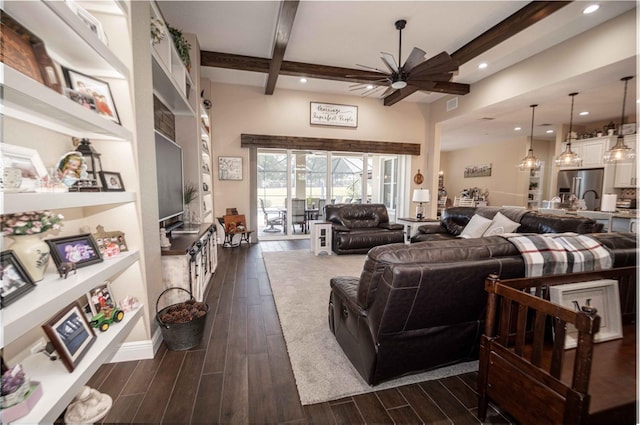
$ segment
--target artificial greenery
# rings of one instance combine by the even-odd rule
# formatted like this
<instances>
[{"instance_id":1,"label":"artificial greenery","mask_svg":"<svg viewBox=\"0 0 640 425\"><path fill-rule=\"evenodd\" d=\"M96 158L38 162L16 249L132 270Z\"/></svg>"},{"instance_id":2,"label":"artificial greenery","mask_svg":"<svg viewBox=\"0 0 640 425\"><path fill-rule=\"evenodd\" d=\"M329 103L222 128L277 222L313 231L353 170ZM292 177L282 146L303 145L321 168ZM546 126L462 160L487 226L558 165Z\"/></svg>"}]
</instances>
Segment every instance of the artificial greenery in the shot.
<instances>
[{"instance_id":1,"label":"artificial greenery","mask_svg":"<svg viewBox=\"0 0 640 425\"><path fill-rule=\"evenodd\" d=\"M167 24L167 27L172 37L179 56L188 70L190 70L191 64L189 53L191 48L190 44L183 35L182 31L171 26L172 25Z\"/></svg>"},{"instance_id":2,"label":"artificial greenery","mask_svg":"<svg viewBox=\"0 0 640 425\"><path fill-rule=\"evenodd\" d=\"M184 184L184 203L185 205L189 205L192 201L196 200L199 196L198 186L194 183L188 182Z\"/></svg>"}]
</instances>

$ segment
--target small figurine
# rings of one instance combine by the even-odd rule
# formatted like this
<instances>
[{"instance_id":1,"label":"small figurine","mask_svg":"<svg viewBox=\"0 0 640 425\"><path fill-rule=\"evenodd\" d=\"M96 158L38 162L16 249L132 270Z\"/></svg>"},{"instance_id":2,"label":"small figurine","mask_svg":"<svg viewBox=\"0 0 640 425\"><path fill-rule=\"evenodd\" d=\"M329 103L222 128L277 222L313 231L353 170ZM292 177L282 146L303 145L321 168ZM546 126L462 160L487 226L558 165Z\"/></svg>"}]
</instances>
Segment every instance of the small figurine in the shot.
<instances>
[{"instance_id":1,"label":"small figurine","mask_svg":"<svg viewBox=\"0 0 640 425\"><path fill-rule=\"evenodd\" d=\"M77 274L77 271L76 264L72 262L62 262L58 268L58 270L60 277L65 279L67 278L70 271L74 271L74 274Z\"/></svg>"},{"instance_id":2,"label":"small figurine","mask_svg":"<svg viewBox=\"0 0 640 425\"><path fill-rule=\"evenodd\" d=\"M160 244L161 248L169 248L171 247L171 243L168 237L167 238L166 229L161 227L160 232Z\"/></svg>"},{"instance_id":3,"label":"small figurine","mask_svg":"<svg viewBox=\"0 0 640 425\"><path fill-rule=\"evenodd\" d=\"M79 180L88 178L87 167L84 158L80 152L76 151L71 151L62 156L59 161L57 166L58 176L61 182L65 184L68 187L72 186Z\"/></svg>"}]
</instances>

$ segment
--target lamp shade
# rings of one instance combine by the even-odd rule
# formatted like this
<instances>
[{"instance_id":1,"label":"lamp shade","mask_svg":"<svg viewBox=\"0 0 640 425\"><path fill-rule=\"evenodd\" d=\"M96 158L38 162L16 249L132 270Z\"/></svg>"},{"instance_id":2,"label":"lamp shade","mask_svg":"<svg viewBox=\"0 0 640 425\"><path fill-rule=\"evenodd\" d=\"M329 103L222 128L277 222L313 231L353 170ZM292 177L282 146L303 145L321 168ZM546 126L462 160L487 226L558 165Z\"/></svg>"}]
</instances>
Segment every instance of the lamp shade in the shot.
<instances>
[{"instance_id":1,"label":"lamp shade","mask_svg":"<svg viewBox=\"0 0 640 425\"><path fill-rule=\"evenodd\" d=\"M415 189L413 193L413 202L430 202L430 193L428 189Z\"/></svg>"}]
</instances>

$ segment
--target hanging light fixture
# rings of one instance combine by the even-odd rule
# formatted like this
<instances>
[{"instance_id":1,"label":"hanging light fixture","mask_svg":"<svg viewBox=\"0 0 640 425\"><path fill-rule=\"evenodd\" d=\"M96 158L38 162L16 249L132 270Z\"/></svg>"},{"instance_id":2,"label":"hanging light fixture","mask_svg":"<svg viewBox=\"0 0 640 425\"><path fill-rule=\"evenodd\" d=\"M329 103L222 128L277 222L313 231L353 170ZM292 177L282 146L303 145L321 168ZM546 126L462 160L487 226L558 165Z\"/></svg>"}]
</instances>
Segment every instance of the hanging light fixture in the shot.
<instances>
[{"instance_id":1,"label":"hanging light fixture","mask_svg":"<svg viewBox=\"0 0 640 425\"><path fill-rule=\"evenodd\" d=\"M571 141L576 139L576 138L572 130L572 122L573 116L574 102L575 96L579 93L570 93L569 95L572 99L571 106L571 110L569 132L566 139L567 143L565 149L561 154L557 156L555 161L556 165L560 167L575 166L579 166L582 162L582 158L576 153L571 150Z\"/></svg>"},{"instance_id":2,"label":"hanging light fixture","mask_svg":"<svg viewBox=\"0 0 640 425\"><path fill-rule=\"evenodd\" d=\"M529 106L532 108L531 131L530 142L529 149L527 154L521 161L519 167L521 171L530 170L539 170L541 166L540 160L536 158L533 152L533 140L534 120L535 108L539 105L534 104Z\"/></svg>"},{"instance_id":3,"label":"hanging light fixture","mask_svg":"<svg viewBox=\"0 0 640 425\"><path fill-rule=\"evenodd\" d=\"M624 136L622 133L622 128L624 124L625 114L625 107L627 91L628 81L633 78L632 76L622 77L621 81L625 81L624 93L622 105L622 113L620 126L618 130L617 142L616 145L606 152L604 157L605 161L610 162L629 160L635 158L635 153L632 148L628 147L624 142Z\"/></svg>"}]
</instances>

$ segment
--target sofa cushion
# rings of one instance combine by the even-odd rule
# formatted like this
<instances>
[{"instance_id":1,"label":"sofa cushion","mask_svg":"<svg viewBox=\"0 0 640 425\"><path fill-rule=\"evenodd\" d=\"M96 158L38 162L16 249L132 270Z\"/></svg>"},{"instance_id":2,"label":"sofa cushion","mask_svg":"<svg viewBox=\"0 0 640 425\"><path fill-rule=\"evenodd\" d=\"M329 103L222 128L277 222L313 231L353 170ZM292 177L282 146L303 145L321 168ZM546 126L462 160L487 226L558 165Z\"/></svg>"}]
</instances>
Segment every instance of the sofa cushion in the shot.
<instances>
[{"instance_id":1,"label":"sofa cushion","mask_svg":"<svg viewBox=\"0 0 640 425\"><path fill-rule=\"evenodd\" d=\"M500 212L497 212L492 221L490 226L486 230L483 235L484 236L500 235L502 234L515 232L520 226L520 223L511 220L504 215Z\"/></svg>"},{"instance_id":2,"label":"sofa cushion","mask_svg":"<svg viewBox=\"0 0 640 425\"><path fill-rule=\"evenodd\" d=\"M474 214L468 224L464 228L459 237L462 238L477 238L481 237L484 233L492 224L492 220L488 219L476 214Z\"/></svg>"}]
</instances>

